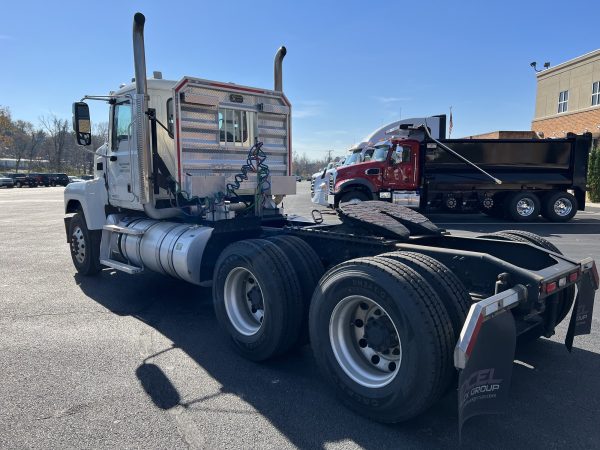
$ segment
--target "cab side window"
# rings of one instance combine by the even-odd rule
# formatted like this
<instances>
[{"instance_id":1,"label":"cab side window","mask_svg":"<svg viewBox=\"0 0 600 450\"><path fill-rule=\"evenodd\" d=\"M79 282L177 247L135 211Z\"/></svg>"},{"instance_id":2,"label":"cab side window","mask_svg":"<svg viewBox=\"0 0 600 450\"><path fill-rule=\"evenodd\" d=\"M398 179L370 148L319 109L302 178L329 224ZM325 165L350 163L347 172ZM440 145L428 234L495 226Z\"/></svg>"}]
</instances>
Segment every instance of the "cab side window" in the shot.
<instances>
[{"instance_id":1,"label":"cab side window","mask_svg":"<svg viewBox=\"0 0 600 450\"><path fill-rule=\"evenodd\" d=\"M168 130L171 135L174 133L174 124L173 103L173 99L169 98L166 103L167 117L167 126Z\"/></svg>"},{"instance_id":2,"label":"cab side window","mask_svg":"<svg viewBox=\"0 0 600 450\"><path fill-rule=\"evenodd\" d=\"M132 110L130 102L123 102L115 105L113 110L112 133L112 150L117 150L121 141L127 141L129 138L131 130L130 129L132 118Z\"/></svg>"}]
</instances>

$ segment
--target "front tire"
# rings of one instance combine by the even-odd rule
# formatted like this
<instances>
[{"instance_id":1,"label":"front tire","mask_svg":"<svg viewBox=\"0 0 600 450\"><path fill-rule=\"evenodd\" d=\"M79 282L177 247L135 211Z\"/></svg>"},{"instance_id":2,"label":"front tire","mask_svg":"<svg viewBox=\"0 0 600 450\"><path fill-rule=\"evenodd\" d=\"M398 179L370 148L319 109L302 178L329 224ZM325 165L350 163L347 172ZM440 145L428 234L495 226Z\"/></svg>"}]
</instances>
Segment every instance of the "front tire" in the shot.
<instances>
[{"instance_id":1,"label":"front tire","mask_svg":"<svg viewBox=\"0 0 600 450\"><path fill-rule=\"evenodd\" d=\"M370 198L364 192L355 190L356 191L351 191L343 194L340 198L338 205L341 205L345 203L357 203L370 200Z\"/></svg>"},{"instance_id":2,"label":"front tire","mask_svg":"<svg viewBox=\"0 0 600 450\"><path fill-rule=\"evenodd\" d=\"M452 365L453 333L451 321L441 301L433 289L417 272L398 262L388 259L360 258L337 265L323 276L313 296L309 318L311 344L318 366L337 392L342 402L359 414L380 422L391 423L407 420L423 412L441 396L454 372Z\"/></svg>"},{"instance_id":3,"label":"front tire","mask_svg":"<svg viewBox=\"0 0 600 450\"><path fill-rule=\"evenodd\" d=\"M101 265L99 259L100 250L101 232L97 230L88 230L83 212L79 210L71 219L69 226L70 250L73 263L79 274L87 276L97 274L101 269Z\"/></svg>"}]
</instances>

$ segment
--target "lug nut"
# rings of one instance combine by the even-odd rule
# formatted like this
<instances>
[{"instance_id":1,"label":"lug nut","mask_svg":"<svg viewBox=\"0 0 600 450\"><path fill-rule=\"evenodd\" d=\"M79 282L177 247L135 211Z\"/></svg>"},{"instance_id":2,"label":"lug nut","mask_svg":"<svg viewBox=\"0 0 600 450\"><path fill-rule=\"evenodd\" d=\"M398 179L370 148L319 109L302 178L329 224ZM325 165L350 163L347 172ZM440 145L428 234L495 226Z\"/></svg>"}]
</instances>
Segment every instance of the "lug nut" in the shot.
<instances>
[{"instance_id":1,"label":"lug nut","mask_svg":"<svg viewBox=\"0 0 600 450\"><path fill-rule=\"evenodd\" d=\"M394 362L390 362L388 365L388 369L392 372L396 369L396 364Z\"/></svg>"},{"instance_id":2,"label":"lug nut","mask_svg":"<svg viewBox=\"0 0 600 450\"><path fill-rule=\"evenodd\" d=\"M376 365L380 362L380 357L377 355L373 355L371 358L371 362Z\"/></svg>"},{"instance_id":3,"label":"lug nut","mask_svg":"<svg viewBox=\"0 0 600 450\"><path fill-rule=\"evenodd\" d=\"M354 325L359 328L363 327L364 324L362 320L361 319L357 319L354 321Z\"/></svg>"},{"instance_id":4,"label":"lug nut","mask_svg":"<svg viewBox=\"0 0 600 450\"><path fill-rule=\"evenodd\" d=\"M365 348L367 345L368 344L366 339L360 339L358 343L361 348Z\"/></svg>"}]
</instances>

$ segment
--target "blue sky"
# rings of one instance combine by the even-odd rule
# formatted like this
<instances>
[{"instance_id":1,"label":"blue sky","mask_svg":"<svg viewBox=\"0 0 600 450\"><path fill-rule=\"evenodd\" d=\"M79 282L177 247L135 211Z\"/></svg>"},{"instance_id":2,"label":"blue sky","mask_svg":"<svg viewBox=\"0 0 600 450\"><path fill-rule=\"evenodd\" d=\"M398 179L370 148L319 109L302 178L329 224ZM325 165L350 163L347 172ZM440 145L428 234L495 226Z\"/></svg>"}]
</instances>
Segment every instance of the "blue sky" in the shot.
<instances>
[{"instance_id":1,"label":"blue sky","mask_svg":"<svg viewBox=\"0 0 600 450\"><path fill-rule=\"evenodd\" d=\"M162 70L164 78L178 79L185 75L262 87L272 87L272 62L275 51L282 43L289 49L284 64L284 89L293 104L293 150L316 158L332 148L337 155L377 127L400 118L447 113L452 104L455 137L497 130L529 129L535 101L535 76L528 63L549 61L554 65L598 48L597 2L565 1L452 1L438 2L324 1L161 1L5 1L0 16L0 105L10 107L14 118L37 122L40 116L52 113L70 119L72 102L87 94L105 94L133 76L131 30L133 13L140 11L146 15L146 46L148 71ZM105 108L94 104L91 118L97 122L108 120Z\"/></svg>"}]
</instances>

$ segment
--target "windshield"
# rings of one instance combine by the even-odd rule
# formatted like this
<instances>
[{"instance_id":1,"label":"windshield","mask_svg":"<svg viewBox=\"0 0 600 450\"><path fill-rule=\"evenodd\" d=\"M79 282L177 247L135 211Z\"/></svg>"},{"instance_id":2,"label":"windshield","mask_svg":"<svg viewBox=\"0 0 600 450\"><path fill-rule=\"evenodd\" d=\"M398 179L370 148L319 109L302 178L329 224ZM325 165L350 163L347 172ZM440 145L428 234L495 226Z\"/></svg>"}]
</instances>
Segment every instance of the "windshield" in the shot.
<instances>
[{"instance_id":1,"label":"windshield","mask_svg":"<svg viewBox=\"0 0 600 450\"><path fill-rule=\"evenodd\" d=\"M346 158L346 159L343 165L346 166L355 164L361 162L362 158L361 157L361 152L355 152Z\"/></svg>"},{"instance_id":2,"label":"windshield","mask_svg":"<svg viewBox=\"0 0 600 450\"><path fill-rule=\"evenodd\" d=\"M381 146L376 146L375 150L371 159L373 161L384 161L386 160L389 147L389 145L383 145Z\"/></svg>"}]
</instances>

